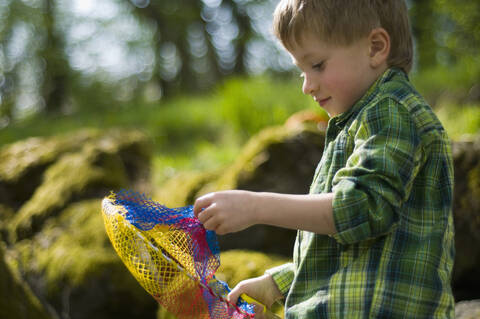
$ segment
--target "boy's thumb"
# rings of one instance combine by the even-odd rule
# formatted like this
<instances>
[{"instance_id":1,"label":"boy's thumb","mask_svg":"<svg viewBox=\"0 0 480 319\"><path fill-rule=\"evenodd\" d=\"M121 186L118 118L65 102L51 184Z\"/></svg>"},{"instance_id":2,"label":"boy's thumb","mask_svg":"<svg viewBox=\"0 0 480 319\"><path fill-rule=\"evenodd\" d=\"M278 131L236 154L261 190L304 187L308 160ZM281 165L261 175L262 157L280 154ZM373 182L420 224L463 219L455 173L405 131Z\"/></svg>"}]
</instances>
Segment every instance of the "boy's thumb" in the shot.
<instances>
[{"instance_id":1,"label":"boy's thumb","mask_svg":"<svg viewBox=\"0 0 480 319\"><path fill-rule=\"evenodd\" d=\"M240 290L237 285L236 287L231 290L227 297L227 299L230 303L235 304L237 303L238 299L242 292Z\"/></svg>"}]
</instances>

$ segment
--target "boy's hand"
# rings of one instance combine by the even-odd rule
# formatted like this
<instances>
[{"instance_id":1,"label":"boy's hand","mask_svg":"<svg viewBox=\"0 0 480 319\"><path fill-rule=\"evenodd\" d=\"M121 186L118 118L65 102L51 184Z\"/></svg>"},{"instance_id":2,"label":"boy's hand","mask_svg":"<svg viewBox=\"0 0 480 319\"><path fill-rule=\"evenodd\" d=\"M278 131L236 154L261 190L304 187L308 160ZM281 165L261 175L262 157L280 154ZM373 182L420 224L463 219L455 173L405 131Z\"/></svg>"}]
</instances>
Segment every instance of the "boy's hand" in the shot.
<instances>
[{"instance_id":1,"label":"boy's hand","mask_svg":"<svg viewBox=\"0 0 480 319\"><path fill-rule=\"evenodd\" d=\"M215 231L219 235L240 231L256 223L255 198L254 193L246 191L233 190L211 193L200 197L195 201L194 208L194 213L206 229Z\"/></svg>"},{"instance_id":2,"label":"boy's hand","mask_svg":"<svg viewBox=\"0 0 480 319\"><path fill-rule=\"evenodd\" d=\"M230 303L236 304L237 301L240 295L244 293L262 303L269 308L273 305L274 302L283 298L283 296L276 285L271 275L266 274L259 277L248 279L240 282L232 289L227 298ZM262 313L261 307L256 307L256 311L260 310L257 312ZM261 318L261 315L256 315L256 318Z\"/></svg>"}]
</instances>

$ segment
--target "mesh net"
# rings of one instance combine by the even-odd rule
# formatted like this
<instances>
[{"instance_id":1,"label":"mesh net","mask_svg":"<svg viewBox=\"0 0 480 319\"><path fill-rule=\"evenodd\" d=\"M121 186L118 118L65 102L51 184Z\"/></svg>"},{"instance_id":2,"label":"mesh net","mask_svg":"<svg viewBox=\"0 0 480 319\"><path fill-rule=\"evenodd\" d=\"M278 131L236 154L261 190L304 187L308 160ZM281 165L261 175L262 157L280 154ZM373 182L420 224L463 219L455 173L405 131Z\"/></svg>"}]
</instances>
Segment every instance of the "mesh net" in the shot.
<instances>
[{"instance_id":1,"label":"mesh net","mask_svg":"<svg viewBox=\"0 0 480 319\"><path fill-rule=\"evenodd\" d=\"M218 243L214 232L206 230L194 216L192 206L177 208L168 208L138 193L129 191L120 191L105 198L102 203L102 212L107 233L115 250L129 270L147 292L151 294L159 303L178 318L213 319L230 318L241 319L254 317L253 306L240 299L236 306L224 299L230 290L227 284L216 279L214 274L220 264Z\"/></svg>"}]
</instances>

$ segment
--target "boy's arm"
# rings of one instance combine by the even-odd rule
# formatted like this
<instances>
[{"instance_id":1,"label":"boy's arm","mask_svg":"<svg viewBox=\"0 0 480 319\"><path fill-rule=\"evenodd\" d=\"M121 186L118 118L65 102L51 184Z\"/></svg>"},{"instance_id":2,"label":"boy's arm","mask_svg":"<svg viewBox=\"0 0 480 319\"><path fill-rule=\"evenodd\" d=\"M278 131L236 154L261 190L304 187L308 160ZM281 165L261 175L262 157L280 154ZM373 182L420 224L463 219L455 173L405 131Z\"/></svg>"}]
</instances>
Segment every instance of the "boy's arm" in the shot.
<instances>
[{"instance_id":1,"label":"boy's arm","mask_svg":"<svg viewBox=\"0 0 480 319\"><path fill-rule=\"evenodd\" d=\"M334 193L333 204L333 214L337 231L333 236L340 244L350 244L389 233L396 227L399 219L399 209L409 197L416 176L424 160L422 142L409 110L392 98L385 98L363 112L362 118L357 122L361 123L354 133L354 151L348 158L346 166L337 171L332 182L332 188ZM417 206L425 203L418 202Z\"/></svg>"},{"instance_id":2,"label":"boy's arm","mask_svg":"<svg viewBox=\"0 0 480 319\"><path fill-rule=\"evenodd\" d=\"M261 193L233 190L207 194L197 199L194 206L194 212L206 229L213 230L219 235L242 230L256 224L263 224L292 229L306 230L321 234L332 234L336 233L332 212L333 193L323 194L295 195L271 193Z\"/></svg>"}]
</instances>

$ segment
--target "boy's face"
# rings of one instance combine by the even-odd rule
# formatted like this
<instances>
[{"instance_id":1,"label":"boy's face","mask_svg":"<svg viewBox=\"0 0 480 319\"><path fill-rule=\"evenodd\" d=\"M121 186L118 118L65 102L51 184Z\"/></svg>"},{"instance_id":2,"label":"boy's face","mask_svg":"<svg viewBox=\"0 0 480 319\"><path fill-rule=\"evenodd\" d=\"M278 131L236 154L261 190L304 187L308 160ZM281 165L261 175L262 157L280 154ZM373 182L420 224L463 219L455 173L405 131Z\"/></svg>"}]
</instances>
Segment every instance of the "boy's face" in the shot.
<instances>
[{"instance_id":1,"label":"boy's face","mask_svg":"<svg viewBox=\"0 0 480 319\"><path fill-rule=\"evenodd\" d=\"M377 78L379 76L378 71L371 66L371 60L369 48L369 43L367 39L362 39L347 46L338 46L325 43L316 38L310 34L306 34L300 43L289 50L294 63L299 67L302 72L303 82L303 92L312 96L316 102L328 112L330 116L335 116L346 111L352 107L356 101L360 99Z\"/></svg>"}]
</instances>

